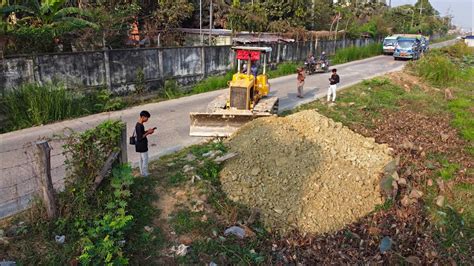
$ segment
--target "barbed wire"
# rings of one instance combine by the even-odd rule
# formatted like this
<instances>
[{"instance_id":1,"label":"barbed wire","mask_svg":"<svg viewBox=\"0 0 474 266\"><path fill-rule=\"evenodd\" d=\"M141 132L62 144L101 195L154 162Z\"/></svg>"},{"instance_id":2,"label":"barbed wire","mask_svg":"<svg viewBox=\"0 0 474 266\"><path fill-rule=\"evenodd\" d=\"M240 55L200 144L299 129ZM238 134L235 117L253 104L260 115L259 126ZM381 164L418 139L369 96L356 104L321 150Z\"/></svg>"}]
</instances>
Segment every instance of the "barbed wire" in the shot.
<instances>
[{"instance_id":1,"label":"barbed wire","mask_svg":"<svg viewBox=\"0 0 474 266\"><path fill-rule=\"evenodd\" d=\"M23 150L27 148L31 147L34 145L31 143L30 142L27 146L26 144L19 148L15 148L3 151L0 152L0 154L6 153L19 150Z\"/></svg>"},{"instance_id":2,"label":"barbed wire","mask_svg":"<svg viewBox=\"0 0 474 266\"><path fill-rule=\"evenodd\" d=\"M54 154L50 156L52 158L57 157L63 155L61 156L65 156L65 154L63 153L57 153L59 154Z\"/></svg>"},{"instance_id":3,"label":"barbed wire","mask_svg":"<svg viewBox=\"0 0 474 266\"><path fill-rule=\"evenodd\" d=\"M15 184L4 187L0 187L0 190L13 188L13 187L21 185L26 183L32 180L36 180L38 178L36 177L30 177L18 183L15 183Z\"/></svg>"},{"instance_id":4,"label":"barbed wire","mask_svg":"<svg viewBox=\"0 0 474 266\"><path fill-rule=\"evenodd\" d=\"M59 165L55 167L51 168L51 171L64 167L68 166L66 164L62 164L60 165Z\"/></svg>"},{"instance_id":5,"label":"barbed wire","mask_svg":"<svg viewBox=\"0 0 474 266\"><path fill-rule=\"evenodd\" d=\"M4 202L0 205L0 209L2 209L2 207L17 201L20 199L25 198L38 192L38 190L36 189L35 189L27 191L24 195L18 197L9 199ZM15 210L16 213L19 210Z\"/></svg>"},{"instance_id":6,"label":"barbed wire","mask_svg":"<svg viewBox=\"0 0 474 266\"><path fill-rule=\"evenodd\" d=\"M28 160L28 161L17 164L12 166L4 167L0 168L0 170L5 170L9 169L16 168L24 166L24 164L32 163L35 161L31 160Z\"/></svg>"}]
</instances>

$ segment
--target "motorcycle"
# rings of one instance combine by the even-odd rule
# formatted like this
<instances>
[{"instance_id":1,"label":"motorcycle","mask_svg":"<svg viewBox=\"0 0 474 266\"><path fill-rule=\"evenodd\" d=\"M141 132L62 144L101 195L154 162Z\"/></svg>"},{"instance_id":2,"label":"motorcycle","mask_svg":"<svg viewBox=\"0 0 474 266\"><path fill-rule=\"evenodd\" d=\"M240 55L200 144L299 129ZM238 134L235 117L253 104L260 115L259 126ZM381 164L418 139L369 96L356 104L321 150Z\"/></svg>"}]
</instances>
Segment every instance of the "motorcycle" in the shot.
<instances>
[{"instance_id":1,"label":"motorcycle","mask_svg":"<svg viewBox=\"0 0 474 266\"><path fill-rule=\"evenodd\" d=\"M305 72L310 75L316 73L325 73L329 72L329 61L327 60L319 60L315 62L305 62Z\"/></svg>"}]
</instances>

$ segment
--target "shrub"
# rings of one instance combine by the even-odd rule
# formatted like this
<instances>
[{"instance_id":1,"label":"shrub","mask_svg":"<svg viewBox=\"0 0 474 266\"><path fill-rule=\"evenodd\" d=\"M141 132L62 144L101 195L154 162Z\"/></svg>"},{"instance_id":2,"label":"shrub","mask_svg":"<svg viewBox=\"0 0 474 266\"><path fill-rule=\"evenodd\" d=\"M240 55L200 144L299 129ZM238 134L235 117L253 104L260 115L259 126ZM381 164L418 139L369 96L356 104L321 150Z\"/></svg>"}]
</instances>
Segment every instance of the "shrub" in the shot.
<instances>
[{"instance_id":1,"label":"shrub","mask_svg":"<svg viewBox=\"0 0 474 266\"><path fill-rule=\"evenodd\" d=\"M432 55L428 55L424 57L417 62L412 65L417 75L430 82L435 85L447 85L455 81L461 74L458 67L447 58L440 55L434 54Z\"/></svg>"},{"instance_id":2,"label":"shrub","mask_svg":"<svg viewBox=\"0 0 474 266\"><path fill-rule=\"evenodd\" d=\"M441 47L441 51L446 53L450 55L451 56L458 58L463 58L463 56L473 55L474 53L474 49L467 46L467 44L463 42L458 42L454 45L449 46L442 48Z\"/></svg>"}]
</instances>

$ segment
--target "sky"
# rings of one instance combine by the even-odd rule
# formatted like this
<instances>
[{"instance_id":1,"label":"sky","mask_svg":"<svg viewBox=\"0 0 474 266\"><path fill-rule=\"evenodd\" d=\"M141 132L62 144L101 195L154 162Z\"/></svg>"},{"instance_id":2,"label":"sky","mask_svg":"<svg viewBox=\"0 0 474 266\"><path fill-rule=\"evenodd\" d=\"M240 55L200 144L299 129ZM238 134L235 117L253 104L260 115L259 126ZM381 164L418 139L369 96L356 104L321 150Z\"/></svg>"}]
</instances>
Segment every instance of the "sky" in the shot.
<instances>
[{"instance_id":1,"label":"sky","mask_svg":"<svg viewBox=\"0 0 474 266\"><path fill-rule=\"evenodd\" d=\"M435 9L439 11L442 16L446 15L449 8L449 14L454 15L453 22L454 24L462 27L468 29L474 28L474 0L429 0L431 4ZM417 0L392 0L392 6L395 6L407 4L415 4Z\"/></svg>"}]
</instances>

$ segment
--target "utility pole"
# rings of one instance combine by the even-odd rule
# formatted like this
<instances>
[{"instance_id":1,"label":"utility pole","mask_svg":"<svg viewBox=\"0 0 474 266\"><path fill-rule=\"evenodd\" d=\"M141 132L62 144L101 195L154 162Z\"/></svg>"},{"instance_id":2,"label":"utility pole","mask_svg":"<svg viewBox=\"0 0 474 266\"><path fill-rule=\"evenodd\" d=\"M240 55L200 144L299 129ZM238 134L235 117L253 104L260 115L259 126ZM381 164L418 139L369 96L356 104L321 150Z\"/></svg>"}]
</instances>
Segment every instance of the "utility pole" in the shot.
<instances>
[{"instance_id":1,"label":"utility pole","mask_svg":"<svg viewBox=\"0 0 474 266\"><path fill-rule=\"evenodd\" d=\"M202 26L202 0L199 0L200 11L199 12L199 18L200 32L199 30L200 35L200 39L201 45L203 45L203 41Z\"/></svg>"},{"instance_id":2,"label":"utility pole","mask_svg":"<svg viewBox=\"0 0 474 266\"><path fill-rule=\"evenodd\" d=\"M419 7L420 11L420 18L422 16L423 4L423 0L420 0L420 9Z\"/></svg>"},{"instance_id":3,"label":"utility pole","mask_svg":"<svg viewBox=\"0 0 474 266\"><path fill-rule=\"evenodd\" d=\"M212 0L210 0L210 17L209 34L209 47L211 44L212 38L212 34L213 18L213 4Z\"/></svg>"}]
</instances>

